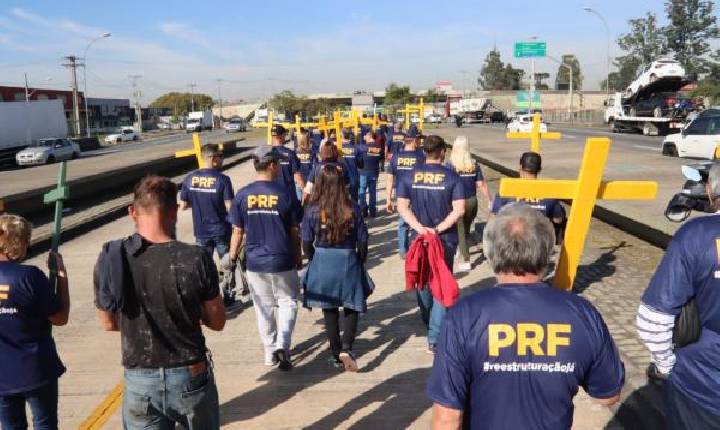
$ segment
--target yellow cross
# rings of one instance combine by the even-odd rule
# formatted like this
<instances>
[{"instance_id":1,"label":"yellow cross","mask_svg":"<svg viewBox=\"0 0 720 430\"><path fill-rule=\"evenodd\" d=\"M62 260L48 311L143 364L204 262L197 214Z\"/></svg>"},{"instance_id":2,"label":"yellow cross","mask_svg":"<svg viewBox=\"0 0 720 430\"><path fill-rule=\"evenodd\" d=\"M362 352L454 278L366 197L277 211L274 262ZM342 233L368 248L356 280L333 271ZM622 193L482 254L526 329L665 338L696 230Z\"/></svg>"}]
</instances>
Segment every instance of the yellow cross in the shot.
<instances>
[{"instance_id":1,"label":"yellow cross","mask_svg":"<svg viewBox=\"0 0 720 430\"><path fill-rule=\"evenodd\" d=\"M293 129L294 127L298 136L301 132L301 128L313 128L318 127L319 123L309 122L301 122L300 117L299 115L295 115L295 121L292 125Z\"/></svg>"},{"instance_id":2,"label":"yellow cross","mask_svg":"<svg viewBox=\"0 0 720 430\"><path fill-rule=\"evenodd\" d=\"M554 283L556 287L567 290L572 289L593 211L597 199L610 200L654 200L657 192L657 183L649 181L602 181L603 172L605 167L611 142L608 138L589 138L586 144L580 169L577 180L544 180L510 179L505 178L501 180L499 194L504 197L512 197L530 199L539 199L548 198L572 200L564 241L555 274Z\"/></svg>"},{"instance_id":3,"label":"yellow cross","mask_svg":"<svg viewBox=\"0 0 720 430\"><path fill-rule=\"evenodd\" d=\"M533 114L532 128L531 132L510 132L506 133L506 139L531 139L531 151L538 153L540 152L540 147L541 139L549 139L554 140L559 139L562 137L561 133L555 132L549 132L541 133L541 115L538 113Z\"/></svg>"},{"instance_id":4,"label":"yellow cross","mask_svg":"<svg viewBox=\"0 0 720 430\"><path fill-rule=\"evenodd\" d=\"M175 154L175 158L179 158L190 157L195 156L197 160L198 164L198 168L203 168L205 165L201 152L201 147L199 135L198 133L193 133L193 149L189 150L177 151Z\"/></svg>"},{"instance_id":5,"label":"yellow cross","mask_svg":"<svg viewBox=\"0 0 720 430\"><path fill-rule=\"evenodd\" d=\"M423 98L421 98L419 104L406 104L404 109L397 111L405 114L405 126L408 130L410 126L411 116L411 112L418 112L419 119L418 128L422 132L424 128L424 109L425 107Z\"/></svg>"},{"instance_id":6,"label":"yellow cross","mask_svg":"<svg viewBox=\"0 0 720 430\"><path fill-rule=\"evenodd\" d=\"M374 130L375 130L379 129L381 125L388 125L387 121L383 121L379 119L378 115L375 113L372 118L360 118L360 123L364 125L371 125L373 129Z\"/></svg>"}]
</instances>

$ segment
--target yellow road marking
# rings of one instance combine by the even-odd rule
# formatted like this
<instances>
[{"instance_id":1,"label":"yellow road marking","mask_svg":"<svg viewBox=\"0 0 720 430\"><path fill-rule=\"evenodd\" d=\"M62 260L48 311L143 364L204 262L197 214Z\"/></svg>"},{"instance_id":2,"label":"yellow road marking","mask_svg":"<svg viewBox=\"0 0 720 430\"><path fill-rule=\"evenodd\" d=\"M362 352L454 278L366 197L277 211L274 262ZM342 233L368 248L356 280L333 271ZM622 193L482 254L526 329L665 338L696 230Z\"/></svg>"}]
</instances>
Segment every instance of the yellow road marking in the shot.
<instances>
[{"instance_id":1,"label":"yellow road marking","mask_svg":"<svg viewBox=\"0 0 720 430\"><path fill-rule=\"evenodd\" d=\"M101 429L108 420L116 411L122 402L123 394L123 384L119 383L115 387L92 413L89 417L84 420L79 426L79 430L90 430Z\"/></svg>"}]
</instances>

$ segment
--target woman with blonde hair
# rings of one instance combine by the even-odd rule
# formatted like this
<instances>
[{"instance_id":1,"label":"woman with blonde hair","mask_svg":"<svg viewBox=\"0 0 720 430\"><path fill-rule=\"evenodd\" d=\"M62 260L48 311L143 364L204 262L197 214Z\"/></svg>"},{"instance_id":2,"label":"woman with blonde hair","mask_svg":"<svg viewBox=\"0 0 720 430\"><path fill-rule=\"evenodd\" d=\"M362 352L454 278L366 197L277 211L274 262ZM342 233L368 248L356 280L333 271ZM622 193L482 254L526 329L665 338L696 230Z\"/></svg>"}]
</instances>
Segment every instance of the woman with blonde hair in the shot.
<instances>
[{"instance_id":1,"label":"woman with blonde hair","mask_svg":"<svg viewBox=\"0 0 720 430\"><path fill-rule=\"evenodd\" d=\"M493 202L483 176L479 164L472 157L470 153L468 141L466 136L458 136L454 142L450 158L450 167L454 169L461 178L465 192L465 213L462 219L458 223L458 229L459 247L463 262L458 265L458 269L462 271L469 271L471 267L468 240L468 236L474 220L478 211L477 189L480 189L486 201L489 209Z\"/></svg>"},{"instance_id":2,"label":"woman with blonde hair","mask_svg":"<svg viewBox=\"0 0 720 430\"><path fill-rule=\"evenodd\" d=\"M32 413L34 429L57 429L58 379L66 370L59 358L52 335L52 326L64 326L68 320L70 304L67 274L60 254L50 253L48 264L52 260L57 271L57 291L39 267L20 264L26 258L31 236L31 224L19 215L0 215L0 370L0 429L27 429L26 402Z\"/></svg>"}]
</instances>

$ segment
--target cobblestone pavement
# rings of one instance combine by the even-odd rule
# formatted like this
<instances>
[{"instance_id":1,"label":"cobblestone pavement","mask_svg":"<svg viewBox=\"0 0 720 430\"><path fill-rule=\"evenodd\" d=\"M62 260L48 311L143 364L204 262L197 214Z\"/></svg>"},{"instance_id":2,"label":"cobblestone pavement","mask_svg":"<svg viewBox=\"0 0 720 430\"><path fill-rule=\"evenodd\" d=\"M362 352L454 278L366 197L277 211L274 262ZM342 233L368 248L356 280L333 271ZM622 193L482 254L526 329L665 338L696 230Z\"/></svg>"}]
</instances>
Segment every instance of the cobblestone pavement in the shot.
<instances>
[{"instance_id":1,"label":"cobblestone pavement","mask_svg":"<svg viewBox=\"0 0 720 430\"><path fill-rule=\"evenodd\" d=\"M262 352L251 304L245 304L230 311L228 324L222 333L207 333L208 344L213 352L220 397L223 428L254 429L332 429L339 428L370 429L429 428L431 406L423 391L433 358L426 353L426 334L417 311L414 295L403 291L404 278L402 261L396 255L396 218L383 213L370 221L371 241L368 268L377 285L367 313L361 316L356 351L361 369L357 375L340 372L328 365L328 347L323 333L321 312L300 310L293 341L295 369L288 373L269 370L262 364ZM63 428L76 428L94 409L121 379L119 335L101 331L93 314L91 277L92 265L103 242L130 233L133 227L124 217L67 242L62 246L70 274L73 305L69 326L55 330L56 341L69 373L61 378L60 416ZM633 386L625 395L643 386L642 371L647 363L647 355L634 332L634 316L640 294L661 254L659 250L601 223L593 222L579 277L581 293L593 301L603 314L623 354ZM593 403L581 390L575 400L575 429L618 428L616 412ZM463 295L493 285L493 278L476 245L473 249L474 267L470 273L457 273ZM245 163L228 171L237 188L253 178L252 165ZM193 241L190 212L184 212L179 215L178 233L180 240ZM121 428L119 413L115 412L104 428ZM497 175L487 172L492 191L497 190ZM38 256L29 262L40 265L45 256ZM378 194L384 198L383 180ZM619 408L619 414L634 415ZM627 399L633 405L634 394ZM633 425L625 428L644 428Z\"/></svg>"}]
</instances>

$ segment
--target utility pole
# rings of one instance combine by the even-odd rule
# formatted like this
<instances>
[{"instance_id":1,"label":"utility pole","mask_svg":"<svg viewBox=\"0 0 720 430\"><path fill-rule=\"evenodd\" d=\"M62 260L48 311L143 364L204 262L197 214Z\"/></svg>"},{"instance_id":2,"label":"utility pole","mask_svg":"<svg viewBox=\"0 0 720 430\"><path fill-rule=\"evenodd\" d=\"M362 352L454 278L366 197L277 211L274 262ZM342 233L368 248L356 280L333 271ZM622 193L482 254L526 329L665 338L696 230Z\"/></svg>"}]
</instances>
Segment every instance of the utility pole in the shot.
<instances>
[{"instance_id":1,"label":"utility pole","mask_svg":"<svg viewBox=\"0 0 720 430\"><path fill-rule=\"evenodd\" d=\"M128 78L130 79L133 90L133 94L135 110L137 127L136 128L136 133L141 136L142 133L142 118L140 100L141 95L141 91L137 89L137 81L143 76L139 75L129 75Z\"/></svg>"},{"instance_id":2,"label":"utility pole","mask_svg":"<svg viewBox=\"0 0 720 430\"><path fill-rule=\"evenodd\" d=\"M24 73L25 89L25 100L27 104L29 101L29 91L28 86L27 73Z\"/></svg>"},{"instance_id":3,"label":"utility pole","mask_svg":"<svg viewBox=\"0 0 720 430\"><path fill-rule=\"evenodd\" d=\"M75 56L68 56L63 58L68 61L62 65L71 70L71 80L73 96L73 117L74 133L76 137L81 137L81 129L79 105L79 98L76 68L84 65L78 62L78 58Z\"/></svg>"},{"instance_id":4,"label":"utility pole","mask_svg":"<svg viewBox=\"0 0 720 430\"><path fill-rule=\"evenodd\" d=\"M223 107L221 95L221 84L223 81L223 79L217 79L218 92L219 112L219 116L220 118L219 125L221 129L223 126Z\"/></svg>"},{"instance_id":5,"label":"utility pole","mask_svg":"<svg viewBox=\"0 0 720 430\"><path fill-rule=\"evenodd\" d=\"M190 88L191 92L191 112L194 111L195 111L194 102L194 89L197 85L193 83L187 85Z\"/></svg>"}]
</instances>

